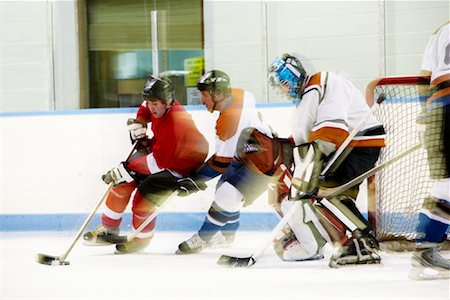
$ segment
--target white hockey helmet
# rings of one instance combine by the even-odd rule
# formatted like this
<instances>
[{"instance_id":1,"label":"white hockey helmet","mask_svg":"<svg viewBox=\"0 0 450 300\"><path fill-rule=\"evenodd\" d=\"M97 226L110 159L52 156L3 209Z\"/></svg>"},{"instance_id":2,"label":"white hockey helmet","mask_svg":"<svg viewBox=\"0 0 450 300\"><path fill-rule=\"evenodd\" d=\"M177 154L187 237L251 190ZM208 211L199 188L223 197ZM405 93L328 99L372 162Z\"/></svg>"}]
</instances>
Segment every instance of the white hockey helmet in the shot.
<instances>
[{"instance_id":1,"label":"white hockey helmet","mask_svg":"<svg viewBox=\"0 0 450 300\"><path fill-rule=\"evenodd\" d=\"M301 101L301 96L307 77L306 72L299 60L295 57L289 54L284 54L282 58L278 58L268 67L268 80L274 91L292 101L293 103L297 104Z\"/></svg>"}]
</instances>

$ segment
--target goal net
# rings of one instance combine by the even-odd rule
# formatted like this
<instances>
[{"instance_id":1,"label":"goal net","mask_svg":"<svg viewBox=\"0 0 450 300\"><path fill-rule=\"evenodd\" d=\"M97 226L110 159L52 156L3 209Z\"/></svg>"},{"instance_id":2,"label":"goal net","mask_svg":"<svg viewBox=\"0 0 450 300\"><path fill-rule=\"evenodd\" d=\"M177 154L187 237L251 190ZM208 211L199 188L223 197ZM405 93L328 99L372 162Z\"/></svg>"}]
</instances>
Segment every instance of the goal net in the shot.
<instances>
[{"instance_id":1,"label":"goal net","mask_svg":"<svg viewBox=\"0 0 450 300\"><path fill-rule=\"evenodd\" d=\"M368 180L368 205L369 221L373 226L377 239L382 242L389 241L413 241L415 237L415 230L418 223L418 214L424 199L432 184L429 176L426 149L420 148L392 165L382 170ZM382 149L378 163L384 162L417 144L419 140L416 128L416 118L420 113L427 97L426 92L429 85L429 77L409 76L405 77L388 77L375 80L368 85L366 92L367 103L371 106L375 103L379 103L374 113L378 120L383 123L386 131L386 146Z\"/></svg>"}]
</instances>

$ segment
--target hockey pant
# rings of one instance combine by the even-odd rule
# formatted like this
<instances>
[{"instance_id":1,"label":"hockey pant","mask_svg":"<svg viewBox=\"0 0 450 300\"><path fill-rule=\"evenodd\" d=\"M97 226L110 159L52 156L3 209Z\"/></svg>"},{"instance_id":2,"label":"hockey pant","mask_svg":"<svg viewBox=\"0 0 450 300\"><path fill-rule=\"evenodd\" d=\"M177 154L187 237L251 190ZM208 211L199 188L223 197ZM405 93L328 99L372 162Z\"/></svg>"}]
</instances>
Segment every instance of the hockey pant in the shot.
<instances>
[{"instance_id":1,"label":"hockey pant","mask_svg":"<svg viewBox=\"0 0 450 300\"><path fill-rule=\"evenodd\" d=\"M265 191L270 180L269 176L258 174L252 171L243 163L234 160L230 164L226 171L221 176L217 185L214 200L208 212L203 224L198 233L203 240L208 241L220 230L224 236L234 236L235 233L239 226L240 211L243 205L245 206L249 205Z\"/></svg>"},{"instance_id":2,"label":"hockey pant","mask_svg":"<svg viewBox=\"0 0 450 300\"><path fill-rule=\"evenodd\" d=\"M123 183L112 188L107 196L106 203L106 207L102 215L102 224L108 228L118 228L121 223L123 214L131 198L133 197L132 204L132 223L133 229L138 228L153 212L156 208L170 193L176 185L176 177L166 170L155 174L151 174L148 168L146 158L148 153L144 152L137 152L130 157L127 167L131 170L139 173L138 174L135 181L128 183ZM137 236L138 239L147 239L152 238L156 222L156 217L152 222L143 229ZM159 186L155 189L153 182L159 182L162 180L151 180L160 177L169 178L167 184L163 184L163 187ZM160 188L164 190L164 196L161 196ZM154 201L145 199L147 198L153 199Z\"/></svg>"}]
</instances>

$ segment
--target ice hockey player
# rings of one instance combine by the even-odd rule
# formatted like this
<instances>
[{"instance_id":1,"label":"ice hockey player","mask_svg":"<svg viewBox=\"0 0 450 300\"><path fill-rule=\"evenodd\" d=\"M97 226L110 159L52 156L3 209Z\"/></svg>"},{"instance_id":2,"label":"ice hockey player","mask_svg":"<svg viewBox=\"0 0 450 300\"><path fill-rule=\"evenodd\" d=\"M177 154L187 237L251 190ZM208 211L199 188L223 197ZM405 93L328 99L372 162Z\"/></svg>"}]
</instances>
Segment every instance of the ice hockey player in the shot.
<instances>
[{"instance_id":1,"label":"ice hockey player","mask_svg":"<svg viewBox=\"0 0 450 300\"><path fill-rule=\"evenodd\" d=\"M94 230L84 234L85 244L104 245L109 243L105 241L105 235L118 235L123 213L134 190L136 190L132 201L132 228L137 229L156 208L163 203L174 190L179 189L187 193L207 187L199 186L188 177L191 173L200 167L207 157L208 149L208 143L195 125L191 117L173 96L174 89L170 80L166 78L151 77L147 82L142 93L143 101L137 113L136 119L128 119L128 127L132 141L138 141L138 150L125 162L120 163L118 167L111 170L104 176L104 181L108 183L113 182L114 186L108 195L106 201L106 208L102 215L102 224ZM121 253L131 253L145 249L153 236L156 222L156 218L143 229L134 240L116 246L117 251ZM147 133L147 123L151 123L153 137L149 139Z\"/></svg>"},{"instance_id":2,"label":"ice hockey player","mask_svg":"<svg viewBox=\"0 0 450 300\"><path fill-rule=\"evenodd\" d=\"M424 136L422 139L425 143L430 174L435 183L424 200L422 208L419 213L419 223L417 227L416 248L412 256L412 268L408 277L416 280L450 278L450 261L441 255L439 244L447 240L447 232L450 222L450 95L450 22L439 28L429 39L423 57L421 67L421 75L431 76L429 96L426 102L426 112L418 119L421 131Z\"/></svg>"},{"instance_id":3,"label":"ice hockey player","mask_svg":"<svg viewBox=\"0 0 450 300\"><path fill-rule=\"evenodd\" d=\"M229 76L224 72L217 70L211 70L199 78L197 86L202 95L202 102L210 112L216 111L221 112L216 122L216 143L215 154L203 166L198 173L197 178L208 180L220 175L221 176L216 187L215 198L199 231L190 238L179 245L178 254L197 253L207 247L230 244L234 240L234 236L239 224L240 211L244 200L247 206L267 189L268 177L264 175L251 172L247 166L238 160L234 159L239 138L242 132L246 132L248 127L256 128L263 135L273 137L270 128L263 122L259 113L256 108L256 102L254 97L250 92L236 88L231 88Z\"/></svg>"},{"instance_id":4,"label":"ice hockey player","mask_svg":"<svg viewBox=\"0 0 450 300\"><path fill-rule=\"evenodd\" d=\"M299 147L294 150L294 157L297 152L301 158L311 153L314 164L310 179L299 184L297 198L302 200L302 206L291 220L285 236L278 239L274 247L281 258L287 260L298 260L317 259L322 257L322 248L326 242L333 242L338 248L337 252L330 258L329 267L360 264L378 264L382 260L377 252L379 247L368 223L356 206L355 201L360 187L355 187L335 198L318 200L315 206L311 203L321 188L338 186L347 182L372 168L378 159L380 148L384 146L385 131L383 127L369 112L369 108L361 92L348 80L334 73L322 71L312 75L307 74L300 61L292 55L285 54L276 60L269 66L269 83L275 91L293 101L295 105L291 120L291 131L294 144ZM323 167L327 161L365 116L366 117L356 136L333 166L322 176ZM290 207L291 201L282 201L280 210L283 214ZM286 178L280 178L280 182L286 181ZM350 235L345 235L346 230Z\"/></svg>"}]
</instances>

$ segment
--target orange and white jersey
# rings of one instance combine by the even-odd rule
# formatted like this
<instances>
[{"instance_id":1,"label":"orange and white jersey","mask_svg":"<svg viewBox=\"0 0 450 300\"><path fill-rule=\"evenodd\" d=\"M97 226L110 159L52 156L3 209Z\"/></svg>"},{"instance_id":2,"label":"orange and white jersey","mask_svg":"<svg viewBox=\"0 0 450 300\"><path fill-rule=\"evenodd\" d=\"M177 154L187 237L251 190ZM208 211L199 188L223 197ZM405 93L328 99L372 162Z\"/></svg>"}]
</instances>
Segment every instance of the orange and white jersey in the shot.
<instances>
[{"instance_id":1,"label":"orange and white jersey","mask_svg":"<svg viewBox=\"0 0 450 300\"><path fill-rule=\"evenodd\" d=\"M256 108L256 101L254 95L244 90L233 88L231 93L233 100L220 114L216 122L215 157L215 161L229 162L233 159L236 150L238 139L243 129L248 127L252 127L272 138L272 134L270 128L262 119L262 117Z\"/></svg>"},{"instance_id":2,"label":"orange and white jersey","mask_svg":"<svg viewBox=\"0 0 450 300\"><path fill-rule=\"evenodd\" d=\"M372 115L366 117L370 110L362 94L351 82L336 74L328 72L321 72L315 74L309 78L302 95L302 99L295 109L291 118L291 130L293 139L296 145L314 141L321 140L333 143L338 148L355 128L362 118L366 118L362 126L358 133L349 145L351 147L383 147L385 134L373 135L365 135L365 132L378 128L382 128L382 124Z\"/></svg>"}]
</instances>

